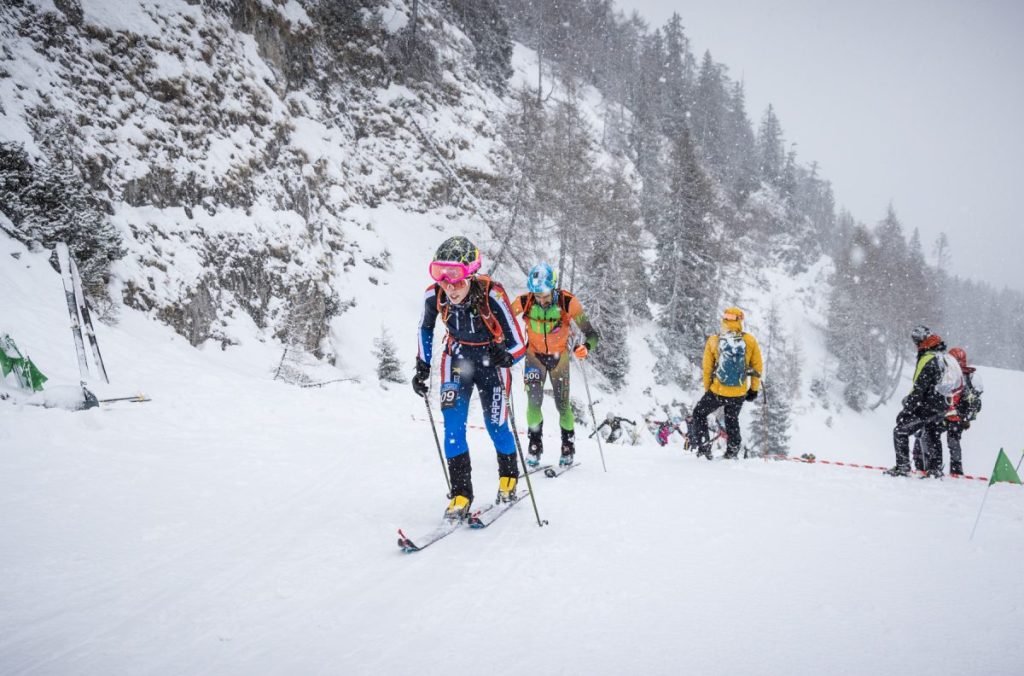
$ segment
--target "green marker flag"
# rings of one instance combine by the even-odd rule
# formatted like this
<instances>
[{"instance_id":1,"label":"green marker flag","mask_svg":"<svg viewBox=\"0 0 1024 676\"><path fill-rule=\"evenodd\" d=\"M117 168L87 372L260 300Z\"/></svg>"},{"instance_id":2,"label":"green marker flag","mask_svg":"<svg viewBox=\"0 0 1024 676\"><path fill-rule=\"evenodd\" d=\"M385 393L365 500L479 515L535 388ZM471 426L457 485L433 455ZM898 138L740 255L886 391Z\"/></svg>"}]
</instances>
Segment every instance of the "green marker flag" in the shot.
<instances>
[{"instance_id":1,"label":"green marker flag","mask_svg":"<svg viewBox=\"0 0 1024 676\"><path fill-rule=\"evenodd\" d=\"M997 482L1005 482L1017 484L1022 483L1013 465L1006 455L1002 448L1000 449L989 483L990 486Z\"/></svg>"},{"instance_id":2,"label":"green marker flag","mask_svg":"<svg viewBox=\"0 0 1024 676\"><path fill-rule=\"evenodd\" d=\"M1001 447L989 483L982 501L981 506L969 539L972 540L977 528L986 499L991 485L997 482L1003 482L1021 484L1021 479Z\"/></svg>"},{"instance_id":3,"label":"green marker flag","mask_svg":"<svg viewBox=\"0 0 1024 676\"><path fill-rule=\"evenodd\" d=\"M34 391L42 391L44 382L48 379L28 357L23 357L12 339L6 333L0 336L0 375L4 378L13 371L17 379L18 385L23 388Z\"/></svg>"},{"instance_id":4,"label":"green marker flag","mask_svg":"<svg viewBox=\"0 0 1024 676\"><path fill-rule=\"evenodd\" d=\"M0 343L0 377L5 377L13 370L15 363L15 358L7 355L3 343Z\"/></svg>"}]
</instances>

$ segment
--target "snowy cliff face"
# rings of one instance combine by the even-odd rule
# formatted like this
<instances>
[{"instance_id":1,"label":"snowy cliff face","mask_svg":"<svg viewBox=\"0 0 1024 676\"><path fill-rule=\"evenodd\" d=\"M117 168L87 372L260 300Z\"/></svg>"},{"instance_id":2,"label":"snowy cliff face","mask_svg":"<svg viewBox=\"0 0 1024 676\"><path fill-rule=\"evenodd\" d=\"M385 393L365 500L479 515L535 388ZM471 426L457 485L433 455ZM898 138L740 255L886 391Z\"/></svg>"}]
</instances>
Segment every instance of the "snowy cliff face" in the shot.
<instances>
[{"instance_id":1,"label":"snowy cliff face","mask_svg":"<svg viewBox=\"0 0 1024 676\"><path fill-rule=\"evenodd\" d=\"M345 295L346 277L372 278L390 265L390 253L366 213L386 203L404 212L432 213L443 219L459 216L461 195L445 164L488 205L488 197L502 192L494 161L502 155L492 111L501 100L476 76L472 41L431 8L420 6L420 24L437 50L437 73L401 84L383 46L408 23L408 7L400 0L387 3L260 0L14 0L0 9L0 141L20 143L37 162L73 164L88 184L108 198L128 255L114 266L111 291L127 305L155 313L196 345L210 339L235 343L238 316L248 316L257 328L317 353L333 352L325 337L331 321L359 302Z\"/></svg>"}]
</instances>

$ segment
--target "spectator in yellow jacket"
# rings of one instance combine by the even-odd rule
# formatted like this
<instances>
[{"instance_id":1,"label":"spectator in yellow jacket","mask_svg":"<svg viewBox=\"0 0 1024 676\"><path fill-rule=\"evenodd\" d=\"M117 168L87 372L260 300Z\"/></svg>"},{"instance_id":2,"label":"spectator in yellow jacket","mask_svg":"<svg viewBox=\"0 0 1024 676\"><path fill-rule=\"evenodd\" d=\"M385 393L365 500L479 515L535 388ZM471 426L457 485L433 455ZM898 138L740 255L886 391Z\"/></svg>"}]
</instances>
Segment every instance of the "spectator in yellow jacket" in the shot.
<instances>
[{"instance_id":1,"label":"spectator in yellow jacket","mask_svg":"<svg viewBox=\"0 0 1024 676\"><path fill-rule=\"evenodd\" d=\"M758 343L752 335L743 331L744 314L738 307L729 307L723 313L721 323L721 334L709 336L706 342L703 358L703 383L705 392L693 411L695 438L701 441L696 455L711 459L711 445L708 439L707 417L719 408L724 408L727 442L725 458L736 458L741 446L741 436L739 422L739 413L744 402L756 400L760 387L760 379L763 372L763 361Z\"/></svg>"}]
</instances>

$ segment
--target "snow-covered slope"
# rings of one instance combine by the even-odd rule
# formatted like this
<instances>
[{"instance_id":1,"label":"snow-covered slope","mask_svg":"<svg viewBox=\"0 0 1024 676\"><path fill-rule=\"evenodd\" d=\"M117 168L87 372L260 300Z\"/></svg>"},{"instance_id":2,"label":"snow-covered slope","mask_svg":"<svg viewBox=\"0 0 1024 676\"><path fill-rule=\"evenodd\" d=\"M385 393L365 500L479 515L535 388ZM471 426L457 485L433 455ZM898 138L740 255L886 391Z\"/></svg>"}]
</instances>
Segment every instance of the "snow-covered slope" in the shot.
<instances>
[{"instance_id":1,"label":"snow-covered slope","mask_svg":"<svg viewBox=\"0 0 1024 676\"><path fill-rule=\"evenodd\" d=\"M1006 485L993 486L975 540L967 541L986 486L982 481L891 479L874 470L822 464L698 461L674 442L662 449L643 431L637 445L606 445L607 474L585 426L579 431L581 467L558 479L536 478L536 498L548 526L539 529L526 503L483 532L460 532L416 556L404 556L394 545L398 526L413 534L434 526L444 505L444 483L422 402L404 385L377 385L372 341L386 328L409 369L429 254L449 234L467 233L490 252L496 235L482 218L502 196L480 195L484 214L456 187L428 145L485 191L502 151L495 132L506 103L467 74L464 39L450 26L443 96L380 82L318 94L282 85L290 67L274 44L302 45L309 21L299 2L237 2L259 18L261 31L236 30L229 18L185 0L81 1L82 23L62 19L77 3L36 0L2 12L51 11L63 38L46 46L35 22L3 24L1 138L28 144L61 141L30 127L43 104L80 123L75 141L113 191L114 219L130 251L112 272L117 324L96 324L112 384L88 383L100 396L148 395L152 400L77 412L31 404L66 404L80 383L59 278L40 252L0 235L0 333L9 332L51 380L25 404L0 404L0 673L292 674L297 673L687 673L1016 673L1024 653L1015 637L1023 606L1014 585L1024 549L1024 490ZM795 277L764 270L731 300L748 311L750 329L762 338L773 299L786 332L801 339L806 363L794 408L792 453L859 464L890 465L894 403L860 415L809 393L812 377L828 383L834 368L821 337L829 263L824 261ZM966 472L987 476L1000 446L1017 460L1024 429L1013 408L1024 374L983 368L986 408L964 439ZM322 379L355 378L308 390L272 381L291 309L313 301L338 305L320 349L333 358ZM610 395L590 370L597 410L638 418L676 400L692 405L700 393L653 383L652 325L639 323L630 330L631 372L622 391ZM478 501L495 489L495 459L483 431L470 431ZM536 73L535 55L516 48L513 86ZM584 89L584 114L598 126L603 105L599 92ZM395 0L385 13L386 31L402 27L405 3ZM518 269L497 271L512 292L523 288ZM195 110L174 99L184 91L207 105ZM574 400L583 410L587 401L575 371ZM231 190L252 183L254 194L240 197Z\"/></svg>"},{"instance_id":2,"label":"snow-covered slope","mask_svg":"<svg viewBox=\"0 0 1024 676\"><path fill-rule=\"evenodd\" d=\"M592 442L580 441L580 467L558 479L534 478L537 503L549 526L538 528L527 502L485 531L461 531L422 553L404 556L395 545L397 527L416 533L434 526L443 507L445 487L422 405L404 385L383 391L372 379L305 390L269 380L278 351L261 342L196 350L168 327L126 308L117 327L97 326L112 379L108 394L147 393L153 400L80 412L5 404L0 407L0 654L4 673L263 674L322 673L573 673L942 674L1015 674L1024 653L1015 638L1022 611L1015 580L1024 549L1024 491L1002 483L992 487L976 538L967 541L986 486L977 481L890 479L877 471L792 463L699 461L674 444L606 445L607 474ZM40 254L0 237L0 318L57 386L75 386L77 376L58 277ZM797 446L822 458L888 464L892 410L865 416L837 416L829 428L814 409L801 416ZM967 472L988 473L998 447L1022 439L1012 406L1024 374L983 369L988 389L982 419L965 437ZM494 490L496 463L484 432L470 431L479 502ZM401 295L418 296L420 279L403 279ZM395 311L394 322L411 330L416 318ZM411 233L417 229L397 217L389 226Z\"/></svg>"}]
</instances>

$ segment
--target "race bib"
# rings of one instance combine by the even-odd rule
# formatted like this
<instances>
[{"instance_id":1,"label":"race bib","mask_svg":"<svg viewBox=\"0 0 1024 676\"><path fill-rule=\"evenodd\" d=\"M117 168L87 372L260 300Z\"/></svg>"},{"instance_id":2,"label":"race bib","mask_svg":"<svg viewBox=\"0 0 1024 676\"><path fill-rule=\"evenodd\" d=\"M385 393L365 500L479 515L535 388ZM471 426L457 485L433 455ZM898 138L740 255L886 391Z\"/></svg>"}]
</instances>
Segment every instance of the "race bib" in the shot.
<instances>
[{"instance_id":1,"label":"race bib","mask_svg":"<svg viewBox=\"0 0 1024 676\"><path fill-rule=\"evenodd\" d=\"M448 383L442 383L440 391L440 406L442 410L445 410L451 408L456 405L458 399L459 387L459 383L450 382Z\"/></svg>"}]
</instances>

